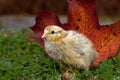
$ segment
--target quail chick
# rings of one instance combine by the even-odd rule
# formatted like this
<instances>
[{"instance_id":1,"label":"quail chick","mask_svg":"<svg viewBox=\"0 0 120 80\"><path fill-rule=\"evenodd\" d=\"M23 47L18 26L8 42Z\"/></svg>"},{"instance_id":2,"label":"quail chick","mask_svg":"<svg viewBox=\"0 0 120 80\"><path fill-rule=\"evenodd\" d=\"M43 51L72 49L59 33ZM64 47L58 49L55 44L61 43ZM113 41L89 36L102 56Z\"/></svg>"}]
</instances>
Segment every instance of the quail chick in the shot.
<instances>
[{"instance_id":1,"label":"quail chick","mask_svg":"<svg viewBox=\"0 0 120 80\"><path fill-rule=\"evenodd\" d=\"M47 26L44 30L44 33L42 37L43 38L44 38L45 45L45 49L49 56L55 60L60 63L64 66L67 66L64 68L71 67L77 69L85 69L85 71L88 71L90 66L93 61L94 63L94 60L97 54L96 50L93 47L93 45L91 41L84 35L72 30L66 31L68 30L65 30L58 26L54 25L49 25L51 26Z\"/></svg>"}]
</instances>

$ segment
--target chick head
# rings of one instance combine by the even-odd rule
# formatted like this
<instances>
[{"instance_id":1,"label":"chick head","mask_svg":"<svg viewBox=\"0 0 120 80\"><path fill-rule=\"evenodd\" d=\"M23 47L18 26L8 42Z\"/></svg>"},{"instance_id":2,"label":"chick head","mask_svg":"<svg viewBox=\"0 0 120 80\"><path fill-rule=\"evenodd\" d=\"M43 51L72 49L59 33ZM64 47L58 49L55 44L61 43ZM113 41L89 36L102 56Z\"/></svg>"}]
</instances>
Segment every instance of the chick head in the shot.
<instances>
[{"instance_id":1,"label":"chick head","mask_svg":"<svg viewBox=\"0 0 120 80\"><path fill-rule=\"evenodd\" d=\"M49 41L54 41L52 42L57 41L58 41L65 37L66 37L67 34L65 30L58 26L54 25L49 25L51 26L47 26L44 30L44 34L43 34L42 38L44 38L44 40Z\"/></svg>"}]
</instances>

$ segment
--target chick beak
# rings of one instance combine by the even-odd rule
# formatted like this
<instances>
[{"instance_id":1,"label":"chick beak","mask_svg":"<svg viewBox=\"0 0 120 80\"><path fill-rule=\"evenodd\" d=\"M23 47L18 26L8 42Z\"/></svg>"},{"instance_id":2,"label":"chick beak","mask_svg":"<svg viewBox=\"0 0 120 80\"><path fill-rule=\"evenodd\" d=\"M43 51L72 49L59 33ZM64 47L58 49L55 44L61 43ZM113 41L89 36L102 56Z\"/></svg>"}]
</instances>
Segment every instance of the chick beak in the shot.
<instances>
[{"instance_id":1,"label":"chick beak","mask_svg":"<svg viewBox=\"0 0 120 80\"><path fill-rule=\"evenodd\" d=\"M43 33L42 38L45 38L45 34L44 35Z\"/></svg>"},{"instance_id":2,"label":"chick beak","mask_svg":"<svg viewBox=\"0 0 120 80\"><path fill-rule=\"evenodd\" d=\"M46 39L46 37L44 33L42 36L42 37L45 41Z\"/></svg>"}]
</instances>

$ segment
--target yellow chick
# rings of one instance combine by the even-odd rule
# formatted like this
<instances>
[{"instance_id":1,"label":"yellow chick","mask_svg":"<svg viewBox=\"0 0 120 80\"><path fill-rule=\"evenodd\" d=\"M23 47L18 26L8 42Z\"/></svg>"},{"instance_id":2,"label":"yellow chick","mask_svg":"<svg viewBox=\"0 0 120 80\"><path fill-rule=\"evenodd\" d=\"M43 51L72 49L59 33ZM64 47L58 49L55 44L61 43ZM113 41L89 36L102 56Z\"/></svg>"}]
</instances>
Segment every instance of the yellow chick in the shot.
<instances>
[{"instance_id":1,"label":"yellow chick","mask_svg":"<svg viewBox=\"0 0 120 80\"><path fill-rule=\"evenodd\" d=\"M45 45L45 49L49 56L58 62L60 62L63 66L68 67L76 68L77 69L81 69L81 68L86 70L87 71L88 71L90 66L92 62L94 62L95 57L97 54L96 50L93 47L93 45L91 41L84 35L72 30L68 31L65 30L58 26L54 25L49 25L51 26L48 26L44 29L44 33L42 37L43 38L44 38Z\"/></svg>"}]
</instances>

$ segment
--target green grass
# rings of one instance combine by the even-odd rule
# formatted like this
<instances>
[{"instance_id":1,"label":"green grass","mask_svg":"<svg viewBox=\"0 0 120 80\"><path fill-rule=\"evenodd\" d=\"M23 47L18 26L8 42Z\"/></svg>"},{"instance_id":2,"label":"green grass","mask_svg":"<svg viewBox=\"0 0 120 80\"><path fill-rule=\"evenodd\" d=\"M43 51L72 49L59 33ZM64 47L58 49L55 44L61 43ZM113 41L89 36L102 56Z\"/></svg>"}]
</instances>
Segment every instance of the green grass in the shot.
<instances>
[{"instance_id":1,"label":"green grass","mask_svg":"<svg viewBox=\"0 0 120 80\"><path fill-rule=\"evenodd\" d=\"M58 76L58 75L62 74L65 70L58 64L53 60L50 58L46 58L44 55L44 50L39 44L32 40L30 40L26 37L25 32L26 31L20 30L22 31L10 32L1 32L0 35L0 80L57 80ZM76 77L77 75L78 80L120 80L120 54L112 59L110 59L104 62L97 68L91 68L90 71L86 72L85 71L75 72ZM7 38L6 36L7 34Z\"/></svg>"}]
</instances>

